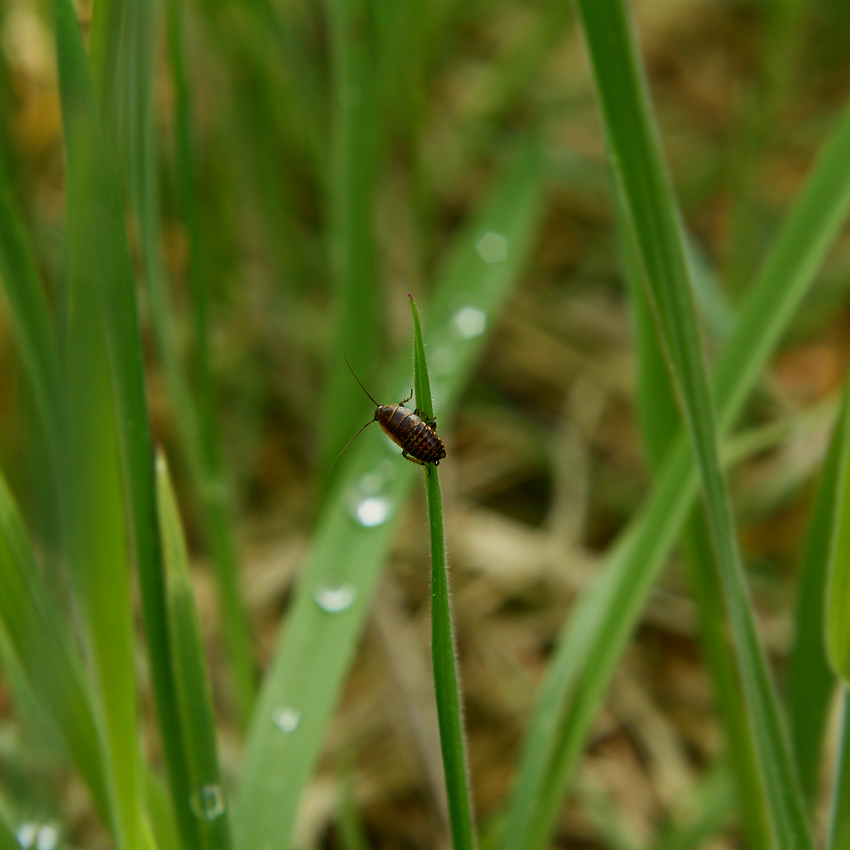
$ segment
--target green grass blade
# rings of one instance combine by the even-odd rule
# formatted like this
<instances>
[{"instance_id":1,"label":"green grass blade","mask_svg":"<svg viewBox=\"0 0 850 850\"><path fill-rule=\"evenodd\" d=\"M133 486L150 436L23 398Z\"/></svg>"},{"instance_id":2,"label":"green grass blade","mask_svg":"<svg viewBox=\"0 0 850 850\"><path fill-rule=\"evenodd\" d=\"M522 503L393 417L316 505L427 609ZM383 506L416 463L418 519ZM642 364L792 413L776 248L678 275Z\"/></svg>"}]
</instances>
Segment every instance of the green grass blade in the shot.
<instances>
[{"instance_id":1,"label":"green grass blade","mask_svg":"<svg viewBox=\"0 0 850 850\"><path fill-rule=\"evenodd\" d=\"M844 685L841 696L841 723L839 745L836 760L830 826L829 824L828 850L846 850L850 845L850 693Z\"/></svg>"},{"instance_id":2,"label":"green grass blade","mask_svg":"<svg viewBox=\"0 0 850 850\"><path fill-rule=\"evenodd\" d=\"M696 494L696 476L687 450L681 443L675 447L645 507L626 528L611 551L602 575L579 603L571 620L565 624L525 745L522 765L511 807L514 825L535 822L546 841L599 702L643 607L647 595L672 546ZM840 124L823 149L802 192L786 220L742 308L734 330L722 352L716 368L714 385L720 431L727 432L804 296L850 209L850 160L845 156L850 142L850 110L846 110ZM576 688L577 679L588 671L582 690ZM518 841L526 834L520 828Z\"/></svg>"},{"instance_id":3,"label":"green grass blade","mask_svg":"<svg viewBox=\"0 0 850 850\"><path fill-rule=\"evenodd\" d=\"M217 570L226 641L232 672L236 712L242 726L247 724L256 694L256 681L250 632L238 577L238 562L227 479L218 430L210 351L208 278L203 267L203 249L200 236L195 146L191 120L194 112L184 59L184 4L179 0L167 0L169 48L175 91L176 164L178 201L188 237L188 275L192 304L193 351L195 355L194 392L192 397L178 360L177 337L169 321L170 310L160 268L151 281L157 292L157 336L176 414L201 509L205 535Z\"/></svg>"},{"instance_id":4,"label":"green grass blade","mask_svg":"<svg viewBox=\"0 0 850 850\"><path fill-rule=\"evenodd\" d=\"M578 2L599 93L608 143L612 151L616 184L622 196L630 235L634 241L672 369L684 416L696 456L704 491L709 529L735 641L745 703L753 731L767 808L776 847L799 847L813 846L784 730L782 718L748 599L726 485L721 469L715 414L701 350L684 241L662 160L626 8L619 2L596 3Z\"/></svg>"},{"instance_id":5,"label":"green grass blade","mask_svg":"<svg viewBox=\"0 0 850 850\"><path fill-rule=\"evenodd\" d=\"M0 808L0 850L21 850L21 846L16 835L14 828L8 820L4 811Z\"/></svg>"},{"instance_id":6,"label":"green grass blade","mask_svg":"<svg viewBox=\"0 0 850 850\"><path fill-rule=\"evenodd\" d=\"M714 579L710 555L710 540L704 517L695 511L686 523L683 545L698 616L700 641L712 678L716 700L728 742L727 748L733 776L738 788L739 812L752 846L764 846L768 840L753 742L742 706L734 658L727 637L727 625L720 592ZM669 447L677 436L680 426L674 391L645 295L638 261L631 241L625 238L626 267L637 337L639 373L638 388L642 433L652 467L657 473L661 469Z\"/></svg>"},{"instance_id":7,"label":"green grass blade","mask_svg":"<svg viewBox=\"0 0 850 850\"><path fill-rule=\"evenodd\" d=\"M172 639L173 667L178 688L178 701L189 770L191 807L198 821L199 846L211 850L227 850L231 847L229 820L217 753L211 691L207 675L198 619L190 580L188 560L181 521L164 456L160 455L157 465L159 513L167 574L169 625Z\"/></svg>"},{"instance_id":8,"label":"green grass blade","mask_svg":"<svg viewBox=\"0 0 850 850\"><path fill-rule=\"evenodd\" d=\"M829 661L835 674L843 680L846 686L850 681L850 606L850 416L847 412L848 401L845 393L842 416L839 422L840 444L834 506L835 513L830 546L826 600L826 633Z\"/></svg>"},{"instance_id":9,"label":"green grass blade","mask_svg":"<svg viewBox=\"0 0 850 850\"><path fill-rule=\"evenodd\" d=\"M453 845L456 850L470 850L476 845L470 792L459 680L456 665L456 650L452 623L442 503L437 466L429 463L425 468L431 550L432 654L434 682ZM410 296L414 333L414 372L416 405L430 420L434 415L421 324L415 301Z\"/></svg>"},{"instance_id":10,"label":"green grass blade","mask_svg":"<svg viewBox=\"0 0 850 850\"><path fill-rule=\"evenodd\" d=\"M382 124L377 112L378 83L376 79L371 18L366 12L369 0L329 0L326 4L330 34L332 83L333 89L332 148L328 204L329 224L328 240L331 257L333 289L338 312L338 322L332 345L329 377L324 402L322 449L319 455L320 471L324 475L348 439L363 410L363 396L344 364L343 353L348 355L366 386L373 386L382 340L380 289L374 285L377 274L374 231L374 201L377 182Z\"/></svg>"},{"instance_id":11,"label":"green grass blade","mask_svg":"<svg viewBox=\"0 0 850 850\"><path fill-rule=\"evenodd\" d=\"M145 578L157 573L160 558L153 486L153 466L142 366L142 354L136 310L133 273L124 228L120 186L110 148L102 130L87 59L73 5L67 0L54 0L59 77L67 160L69 274L68 371L69 409L68 433L69 485L65 495L70 553L94 670L108 769L107 773L116 843L123 848L139 848L144 839L139 809L140 773L134 671L133 619L130 606L129 577L130 543L142 577L143 597L149 596ZM149 636L157 624L148 622Z\"/></svg>"},{"instance_id":12,"label":"green grass blade","mask_svg":"<svg viewBox=\"0 0 850 850\"><path fill-rule=\"evenodd\" d=\"M395 530L400 508L415 479L413 465L401 460L395 448L390 455L378 434L366 432L341 460L339 481L320 516L298 589L265 682L250 733L234 819L235 844L241 850L288 848L300 794L314 765ZM458 238L457 246L439 278L429 305L427 333L432 345L431 365L438 411L445 416L457 399L483 343L486 327L492 324L522 269L535 234L542 201L543 165L539 141L535 137L526 141L492 196ZM406 355L395 362L385 391L390 398L410 387L410 360ZM486 263L476 247L488 233L506 250L498 259Z\"/></svg>"},{"instance_id":13,"label":"green grass blade","mask_svg":"<svg viewBox=\"0 0 850 850\"><path fill-rule=\"evenodd\" d=\"M827 598L826 587L830 547L833 539L836 514L840 452L846 413L843 406L834 428L829 450L821 474L821 478L801 565L794 625L794 640L789 661L787 696L792 744L802 789L810 805L815 801L819 783L820 763L828 711L835 685L835 677L829 665L824 631Z\"/></svg>"},{"instance_id":14,"label":"green grass blade","mask_svg":"<svg viewBox=\"0 0 850 850\"><path fill-rule=\"evenodd\" d=\"M10 309L9 313L13 330L33 395L53 452L58 454L60 417L60 388L61 384L58 347L51 317L35 258L13 198L10 176L0 163L0 277Z\"/></svg>"},{"instance_id":15,"label":"green grass blade","mask_svg":"<svg viewBox=\"0 0 850 850\"><path fill-rule=\"evenodd\" d=\"M110 809L103 771L100 740L92 708L92 698L84 673L83 661L74 650L74 641L61 614L52 602L43 582L28 534L4 478L0 474L0 584L4 588L0 598L0 621L18 665L47 720L58 729L76 768L87 783L100 813L108 818Z\"/></svg>"}]
</instances>

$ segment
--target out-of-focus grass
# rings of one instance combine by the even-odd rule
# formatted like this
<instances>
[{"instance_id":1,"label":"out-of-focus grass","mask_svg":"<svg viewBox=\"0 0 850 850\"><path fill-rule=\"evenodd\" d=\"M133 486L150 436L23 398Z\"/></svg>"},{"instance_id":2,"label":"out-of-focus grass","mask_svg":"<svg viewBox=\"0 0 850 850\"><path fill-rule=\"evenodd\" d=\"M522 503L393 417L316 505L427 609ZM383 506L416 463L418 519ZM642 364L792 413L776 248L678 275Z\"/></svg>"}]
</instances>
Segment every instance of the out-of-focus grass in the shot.
<instances>
[{"instance_id":1,"label":"out-of-focus grass","mask_svg":"<svg viewBox=\"0 0 850 850\"><path fill-rule=\"evenodd\" d=\"M12 336L24 402L0 446L9 481L0 499L1 628L6 681L20 715L33 703L88 788L111 846L226 847L249 850L289 847L317 797L311 784L384 567L398 580L401 557L389 558L417 472L371 427L330 473L330 459L371 413L341 354L345 353L377 400L398 401L410 388L408 290L422 306L437 416L451 452L442 472L449 533L464 541L468 516L499 518L474 546L460 546L454 583L461 665L471 665L470 688L508 671L499 686L469 702L473 752L471 782L490 794L486 816L508 809L503 847L546 846L555 832L587 828L562 819L571 779L614 674L698 491L697 467L684 445L665 369L673 365L714 521L684 526L701 635L686 638L705 653L732 754L656 842L667 848L719 837L734 815L755 847L767 844L765 823L774 822L778 846L809 835L794 773L813 803L831 676L824 666L823 611L800 603L792 681L818 691L805 706L791 694L792 760L753 636L718 452L840 231L850 200L846 119L832 137L775 239L759 244L761 205L748 192L775 165L764 145L783 147L761 118L783 115L781 97L798 95L788 68L815 13L795 1L779 4L754 43L770 98L739 122L744 151L718 150L699 131L676 171L692 200L731 169L731 237L725 246L694 205L688 259L675 195L666 183L639 57L622 61L631 11L620 1L578 4L598 83L635 282L647 284L657 304L634 303L640 358L635 396L655 485L624 530L566 540L558 535L610 510L609 493L580 489L610 462L605 424L587 440L597 454L585 465L561 457L565 399L590 388L610 401L598 355L581 352L583 291L622 302L606 243L611 203L599 194L601 149L570 4L391 4L354 0L321 4L96 2L81 28L70 0L54 0L50 23L26 0L4 6L0 109L16 118L0 124L0 270ZM297 584L288 586L280 636L247 614L241 578L242 536L262 514L278 516L291 537L310 537ZM170 487L154 488L155 437L172 456L192 554L203 551L215 567L218 615L201 593L197 622L180 517ZM651 847L632 830L629 809L584 788L571 805L604 842ZM506 511L529 516L541 498L548 516L517 552L499 537L516 522L478 503L478 493L515 484ZM381 823L351 813L382 786L353 780L344 818L348 842L405 843ZM827 475L805 565L805 599L817 598L826 579L817 539L830 512L834 479ZM58 91L64 136L27 120L16 99L37 101L31 90ZM567 613L561 590L575 591L572 552L594 557L604 545L608 564ZM690 293L692 284L711 346L721 347L710 399ZM730 647L712 569L718 544L734 636ZM28 813L26 788L10 795L4 842ZM95 847L98 830L69 822L68 843ZM524 750L512 798L503 779L519 739ZM521 489L528 464L557 491ZM657 75L671 54L649 38L646 47ZM809 151L829 133L814 125L796 140ZM717 754L694 741L693 773ZM537 671L545 662L546 680L528 725ZM211 633L216 663L206 672L201 644ZM843 799L847 758L839 754L836 801ZM365 737L356 744L367 761L381 746ZM11 382L0 390L0 411L11 410ZM512 429L525 435L518 447L499 442ZM745 793L728 794L727 765ZM56 38L42 57L35 32ZM833 646L844 645L838 617L833 616ZM743 650L743 691L732 661ZM622 424L618 448L637 442ZM402 789L383 800L403 811ZM501 626L474 633L475 617ZM699 101L685 77L674 88ZM415 831L418 818L399 816L405 830Z\"/></svg>"}]
</instances>

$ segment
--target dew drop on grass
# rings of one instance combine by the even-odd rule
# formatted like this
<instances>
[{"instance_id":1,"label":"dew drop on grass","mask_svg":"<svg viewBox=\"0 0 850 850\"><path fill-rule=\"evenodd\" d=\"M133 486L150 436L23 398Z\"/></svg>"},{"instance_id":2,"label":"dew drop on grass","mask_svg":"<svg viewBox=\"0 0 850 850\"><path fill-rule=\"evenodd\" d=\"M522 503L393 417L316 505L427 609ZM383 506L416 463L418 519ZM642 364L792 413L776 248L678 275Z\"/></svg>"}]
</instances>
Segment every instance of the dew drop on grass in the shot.
<instances>
[{"instance_id":1,"label":"dew drop on grass","mask_svg":"<svg viewBox=\"0 0 850 850\"><path fill-rule=\"evenodd\" d=\"M507 259L509 252L509 240L504 235L494 231L487 231L476 244L476 249L483 261L488 264L493 264L501 262Z\"/></svg>"},{"instance_id":2,"label":"dew drop on grass","mask_svg":"<svg viewBox=\"0 0 850 850\"><path fill-rule=\"evenodd\" d=\"M370 472L363 475L354 484L348 498L349 513L359 525L366 527L372 527L380 525L388 520L392 512L393 504L386 494L386 479L379 473Z\"/></svg>"},{"instance_id":3,"label":"dew drop on grass","mask_svg":"<svg viewBox=\"0 0 850 850\"><path fill-rule=\"evenodd\" d=\"M286 734L290 734L296 730L300 722L300 711L292 706L286 705L282 705L274 708L272 715L272 723L278 730Z\"/></svg>"},{"instance_id":4,"label":"dew drop on grass","mask_svg":"<svg viewBox=\"0 0 850 850\"><path fill-rule=\"evenodd\" d=\"M482 335L486 327L486 314L478 308L470 306L465 306L458 311L454 316L453 320L456 327L460 333L464 338L472 338Z\"/></svg>"},{"instance_id":5,"label":"dew drop on grass","mask_svg":"<svg viewBox=\"0 0 850 850\"><path fill-rule=\"evenodd\" d=\"M341 581L327 581L319 585L314 592L314 599L321 609L329 613L336 613L344 611L351 607L357 597L357 589L352 583Z\"/></svg>"},{"instance_id":6,"label":"dew drop on grass","mask_svg":"<svg viewBox=\"0 0 850 850\"><path fill-rule=\"evenodd\" d=\"M196 789L191 796L190 802L193 813L200 819L207 820L215 820L225 812L225 802L223 790L219 784L205 784Z\"/></svg>"}]
</instances>

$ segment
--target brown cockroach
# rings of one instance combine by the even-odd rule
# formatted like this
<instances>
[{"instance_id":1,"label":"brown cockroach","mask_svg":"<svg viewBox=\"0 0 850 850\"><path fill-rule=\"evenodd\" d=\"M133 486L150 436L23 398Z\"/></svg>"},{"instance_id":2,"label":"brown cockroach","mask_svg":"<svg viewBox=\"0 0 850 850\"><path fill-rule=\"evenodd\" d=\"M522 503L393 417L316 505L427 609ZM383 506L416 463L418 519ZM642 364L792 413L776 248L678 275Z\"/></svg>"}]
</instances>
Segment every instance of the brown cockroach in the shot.
<instances>
[{"instance_id":1,"label":"brown cockroach","mask_svg":"<svg viewBox=\"0 0 850 850\"><path fill-rule=\"evenodd\" d=\"M445 446L436 431L436 418L427 418L420 409L411 410L404 406L413 397L413 389L407 398L396 404L382 405L375 400L362 383L344 355L347 366L365 393L376 406L374 417L362 427L358 431L349 441L339 454L332 465L331 470L341 455L364 429L376 420L390 439L402 449L402 457L423 466L432 463L437 466L446 455Z\"/></svg>"}]
</instances>

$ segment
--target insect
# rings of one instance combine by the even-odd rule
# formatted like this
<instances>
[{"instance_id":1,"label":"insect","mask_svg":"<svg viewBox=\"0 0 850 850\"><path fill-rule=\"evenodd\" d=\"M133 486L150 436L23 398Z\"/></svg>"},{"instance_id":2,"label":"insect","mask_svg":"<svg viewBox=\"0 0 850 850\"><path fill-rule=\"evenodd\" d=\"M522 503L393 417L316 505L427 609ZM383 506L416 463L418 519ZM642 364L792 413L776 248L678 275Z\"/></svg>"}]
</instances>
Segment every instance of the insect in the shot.
<instances>
[{"instance_id":1,"label":"insect","mask_svg":"<svg viewBox=\"0 0 850 850\"><path fill-rule=\"evenodd\" d=\"M411 410L404 406L413 397L413 389L407 398L397 404L381 405L371 395L360 380L344 355L347 366L368 397L376 406L374 418L361 427L337 456L331 470L342 454L368 425L375 421L379 423L384 431L402 450L402 457L423 466L432 463L437 466L446 455L445 446L436 432L436 419L426 417L420 409Z\"/></svg>"}]
</instances>

